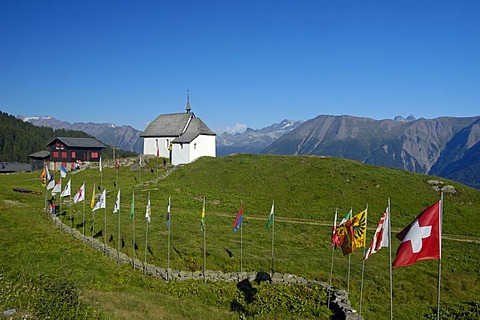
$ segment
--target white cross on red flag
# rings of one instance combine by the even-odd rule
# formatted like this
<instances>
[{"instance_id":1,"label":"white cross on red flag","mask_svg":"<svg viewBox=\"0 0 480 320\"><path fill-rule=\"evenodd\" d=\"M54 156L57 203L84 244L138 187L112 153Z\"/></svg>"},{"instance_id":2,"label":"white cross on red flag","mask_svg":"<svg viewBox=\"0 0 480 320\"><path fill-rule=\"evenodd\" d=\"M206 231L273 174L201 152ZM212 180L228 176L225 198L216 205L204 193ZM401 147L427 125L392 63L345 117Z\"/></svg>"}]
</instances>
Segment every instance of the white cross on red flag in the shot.
<instances>
[{"instance_id":1,"label":"white cross on red flag","mask_svg":"<svg viewBox=\"0 0 480 320\"><path fill-rule=\"evenodd\" d=\"M416 219L396 236L402 242L397 250L396 257L392 267L407 266L416 263L417 261L431 259L441 259L441 221L440 216L441 202L438 201L418 215Z\"/></svg>"}]
</instances>

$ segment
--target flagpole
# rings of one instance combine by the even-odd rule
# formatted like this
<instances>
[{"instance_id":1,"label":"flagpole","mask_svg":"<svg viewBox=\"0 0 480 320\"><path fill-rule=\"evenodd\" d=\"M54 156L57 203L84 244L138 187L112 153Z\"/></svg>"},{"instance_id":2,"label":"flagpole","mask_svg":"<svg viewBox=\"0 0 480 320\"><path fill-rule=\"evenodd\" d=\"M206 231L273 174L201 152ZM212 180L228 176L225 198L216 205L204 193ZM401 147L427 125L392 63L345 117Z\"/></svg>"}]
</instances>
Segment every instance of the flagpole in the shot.
<instances>
[{"instance_id":1,"label":"flagpole","mask_svg":"<svg viewBox=\"0 0 480 320\"><path fill-rule=\"evenodd\" d=\"M140 155L139 162L139 179L141 183L141 172L142 174L141 164L142 160Z\"/></svg>"},{"instance_id":2,"label":"flagpole","mask_svg":"<svg viewBox=\"0 0 480 320\"><path fill-rule=\"evenodd\" d=\"M47 214L47 218L48 216L49 210L47 208L47 195L48 191L47 189L47 185L45 185L45 189L44 198L45 213Z\"/></svg>"},{"instance_id":3,"label":"flagpole","mask_svg":"<svg viewBox=\"0 0 480 320\"><path fill-rule=\"evenodd\" d=\"M389 249L389 269L390 276L389 274L390 280L390 319L393 320L393 289L392 260L392 255L391 234L391 221L390 202L390 198L388 198L388 214L387 212L388 219L389 239L388 243Z\"/></svg>"},{"instance_id":4,"label":"flagpole","mask_svg":"<svg viewBox=\"0 0 480 320\"><path fill-rule=\"evenodd\" d=\"M49 182L48 180L47 182L47 177L46 170L49 170L46 168L46 164L45 160L43 161L44 167L44 177L42 179L42 184L44 178L46 182L45 185L44 203L45 214L46 212L48 218L47 201L47 195L48 189L47 191L47 186Z\"/></svg>"},{"instance_id":5,"label":"flagpole","mask_svg":"<svg viewBox=\"0 0 480 320\"><path fill-rule=\"evenodd\" d=\"M95 196L95 182L93 186L92 199L91 203L92 215L92 238L94 234L94 221L95 221L94 219L95 215L93 210L94 206Z\"/></svg>"},{"instance_id":6,"label":"flagpole","mask_svg":"<svg viewBox=\"0 0 480 320\"><path fill-rule=\"evenodd\" d=\"M118 235L117 252L117 257L119 264L120 262L120 251L121 233L121 212L120 207L119 205L118 212ZM120 193L120 190L119 191Z\"/></svg>"},{"instance_id":7,"label":"flagpole","mask_svg":"<svg viewBox=\"0 0 480 320\"><path fill-rule=\"evenodd\" d=\"M167 281L169 281L169 277L170 261L170 238L171 232L170 228L171 220L171 197L169 197L168 204L168 226L168 240L167 259Z\"/></svg>"},{"instance_id":8,"label":"flagpole","mask_svg":"<svg viewBox=\"0 0 480 320\"><path fill-rule=\"evenodd\" d=\"M203 269L204 283L206 283L206 246L206 220L205 213L204 217L203 229L204 233L204 262ZM205 212L206 199L204 196L203 210L204 214Z\"/></svg>"},{"instance_id":9,"label":"flagpole","mask_svg":"<svg viewBox=\"0 0 480 320\"><path fill-rule=\"evenodd\" d=\"M82 196L84 197L83 202L83 206L82 223L82 229L83 237L85 234L85 205L86 201L85 192L85 188L83 188L83 192ZM85 182L84 180L83 186L85 186Z\"/></svg>"},{"instance_id":10,"label":"flagpole","mask_svg":"<svg viewBox=\"0 0 480 320\"><path fill-rule=\"evenodd\" d=\"M104 228L105 232L104 239L104 253L106 253L107 239L106 241L107 235L107 222L106 205L106 191L105 193L105 197L104 202L105 200L104 211Z\"/></svg>"},{"instance_id":11,"label":"flagpole","mask_svg":"<svg viewBox=\"0 0 480 320\"><path fill-rule=\"evenodd\" d=\"M61 191L60 189L59 198L59 209L60 219L61 225L60 223L61 229L62 230L63 230L63 226L62 213L62 204L61 206L62 202Z\"/></svg>"},{"instance_id":12,"label":"flagpole","mask_svg":"<svg viewBox=\"0 0 480 320\"><path fill-rule=\"evenodd\" d=\"M348 263L347 280L347 294L349 294L350 277L350 273L351 259L351 254L347 255L349 256Z\"/></svg>"},{"instance_id":13,"label":"flagpole","mask_svg":"<svg viewBox=\"0 0 480 320\"><path fill-rule=\"evenodd\" d=\"M119 171L120 167L119 167L120 165L118 161L116 164L115 162L115 165L117 168L116 181L115 186L117 189L119 176ZM118 168L117 166L118 164Z\"/></svg>"},{"instance_id":14,"label":"flagpole","mask_svg":"<svg viewBox=\"0 0 480 320\"><path fill-rule=\"evenodd\" d=\"M350 276L351 259L351 254L347 255L349 256L348 263L347 280L347 295L349 295ZM350 212L352 212L353 209L351 208ZM352 214L353 216L353 213Z\"/></svg>"},{"instance_id":15,"label":"flagpole","mask_svg":"<svg viewBox=\"0 0 480 320\"><path fill-rule=\"evenodd\" d=\"M271 262L272 276L274 272L274 238L275 220L275 214L273 214L272 219L272 255ZM272 206L274 206L274 201L273 199Z\"/></svg>"},{"instance_id":16,"label":"flagpole","mask_svg":"<svg viewBox=\"0 0 480 320\"><path fill-rule=\"evenodd\" d=\"M327 307L330 307L331 291L330 293L332 286L333 271L334 263L334 258L335 244L332 243L332 247L331 264L330 274L329 281L328 296ZM336 232L335 229L338 211L338 209L337 207L335 213L334 228L333 232Z\"/></svg>"},{"instance_id":17,"label":"flagpole","mask_svg":"<svg viewBox=\"0 0 480 320\"><path fill-rule=\"evenodd\" d=\"M70 217L70 221L71 235L73 232L73 224L72 215L71 200L71 193L70 191L69 198L69 207Z\"/></svg>"},{"instance_id":18,"label":"flagpole","mask_svg":"<svg viewBox=\"0 0 480 320\"><path fill-rule=\"evenodd\" d=\"M103 186L103 172L102 163L102 159L100 155L100 161L99 166L101 177L101 186Z\"/></svg>"},{"instance_id":19,"label":"flagpole","mask_svg":"<svg viewBox=\"0 0 480 320\"><path fill-rule=\"evenodd\" d=\"M441 256L442 248L442 226L443 220L442 222L443 216L443 192L441 192L441 196L439 214L439 249L440 257L438 267L438 282L437 303L437 320L441 319L440 318L440 310L441 290L441 266L442 254Z\"/></svg>"},{"instance_id":20,"label":"flagpole","mask_svg":"<svg viewBox=\"0 0 480 320\"><path fill-rule=\"evenodd\" d=\"M362 259L362 267L361 284L360 303L360 315L362 315L362 305L363 295L364 279L365 263L365 259ZM368 204L367 202L365 213L365 234L363 247L364 247L363 253L363 257L365 257L366 249L366 235L367 231L368 211Z\"/></svg>"},{"instance_id":21,"label":"flagpole","mask_svg":"<svg viewBox=\"0 0 480 320\"><path fill-rule=\"evenodd\" d=\"M240 225L241 242L240 243L241 250L240 255L240 272L243 272L243 231L242 233L243 227L243 220L242 223ZM243 219L243 201L241 201L242 213L242 221Z\"/></svg>"},{"instance_id":22,"label":"flagpole","mask_svg":"<svg viewBox=\"0 0 480 320\"><path fill-rule=\"evenodd\" d=\"M158 177L158 164L159 154L159 150L158 139L156 139L156 160L157 158L156 167L156 171L155 175L157 179Z\"/></svg>"},{"instance_id":23,"label":"flagpole","mask_svg":"<svg viewBox=\"0 0 480 320\"><path fill-rule=\"evenodd\" d=\"M132 206L132 210L131 208L132 214L132 268L134 269L135 267L134 260L136 252L135 247L135 225L134 204L134 192L133 190Z\"/></svg>"},{"instance_id":24,"label":"flagpole","mask_svg":"<svg viewBox=\"0 0 480 320\"><path fill-rule=\"evenodd\" d=\"M148 241L148 237L149 223L147 219L146 220L146 240L145 244L144 261L144 272L146 275L146 269L147 257Z\"/></svg>"}]
</instances>

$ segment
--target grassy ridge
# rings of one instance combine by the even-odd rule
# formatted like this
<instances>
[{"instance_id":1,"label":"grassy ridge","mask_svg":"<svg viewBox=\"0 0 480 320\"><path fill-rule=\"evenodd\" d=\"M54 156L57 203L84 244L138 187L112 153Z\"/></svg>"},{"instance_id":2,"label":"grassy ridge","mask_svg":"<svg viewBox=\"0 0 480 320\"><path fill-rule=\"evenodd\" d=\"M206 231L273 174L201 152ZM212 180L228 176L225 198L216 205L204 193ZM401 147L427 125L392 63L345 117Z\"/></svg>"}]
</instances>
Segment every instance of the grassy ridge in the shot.
<instances>
[{"instance_id":1,"label":"grassy ridge","mask_svg":"<svg viewBox=\"0 0 480 320\"><path fill-rule=\"evenodd\" d=\"M149 230L148 262L163 267L167 266L167 228L165 224L167 200L172 197L171 243L172 247L170 266L182 270L203 270L203 235L200 231L200 216L203 197L207 197L207 269L228 271L240 271L240 233L233 234L233 222L241 200L244 206L243 247L243 270L271 271L271 232L264 230L273 199L275 202L275 272L298 274L307 278L328 281L331 255L329 241L332 219L337 207L341 216L352 208L356 213L369 206L369 241L390 196L392 204L392 224L395 231L407 225L424 208L438 200L439 195L427 182L431 177L412 174L404 171L363 165L357 162L331 158L239 155L224 158L202 158L191 164L180 167L165 179L155 182L166 169L152 158L140 177L139 171L123 166L118 170L104 166L102 187L107 187L107 240L112 247L117 247L118 216L112 213L116 195L114 183L121 188L121 231L125 244L122 251L132 256L132 221L128 219L133 190L135 190L135 240L139 248L134 254L143 261L145 250L145 210L147 195L151 193L152 221ZM4 273L11 274L13 266L22 266L25 275L45 273L50 277L76 278L75 285L88 293L89 301L98 303L99 309L122 318L132 317L128 312L142 312L135 306L149 288L157 288L151 299L165 301L152 304L161 313L176 314L178 318L189 318L203 314L217 318L233 316L227 302L174 293L175 289L154 279L140 277L80 244L53 227L45 215L40 213L44 203L43 196L13 193L11 187L22 187L42 192L38 173L1 176L0 196L1 206L0 240L7 251L7 263L0 263ZM443 283L442 299L444 307L472 300L480 293L478 282L480 267L477 256L480 244L443 239ZM437 261L425 261L411 267L394 270L395 315L399 319L414 319L430 313L436 301ZM448 181L460 191L454 195L445 195L444 220L444 235L454 239L478 239L480 235L476 214L480 208L479 191ZM368 318L388 316L388 249L383 249L366 262L363 314ZM99 184L101 178L97 169L68 175L72 180L72 196L85 180L87 188L87 235L104 229L104 210L95 211L95 231L90 230L93 218L89 206L93 183ZM353 252L350 288L351 300L358 309L362 251ZM334 286L346 287L347 259L338 252L334 254ZM75 225L81 221L83 204L71 206ZM70 204L63 203L64 221L70 214ZM169 304L187 303L191 314L183 308L173 307ZM226 289L225 295L233 299L235 290ZM394 240L394 251L400 242Z\"/></svg>"}]
</instances>

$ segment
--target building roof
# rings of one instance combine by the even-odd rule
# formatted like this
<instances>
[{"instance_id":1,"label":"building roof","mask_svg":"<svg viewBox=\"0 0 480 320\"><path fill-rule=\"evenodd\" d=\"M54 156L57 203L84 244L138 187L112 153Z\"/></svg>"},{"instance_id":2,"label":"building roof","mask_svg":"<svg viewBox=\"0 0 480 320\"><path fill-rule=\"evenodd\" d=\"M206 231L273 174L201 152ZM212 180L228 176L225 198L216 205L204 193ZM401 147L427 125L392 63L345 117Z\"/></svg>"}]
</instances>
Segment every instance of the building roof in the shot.
<instances>
[{"instance_id":1,"label":"building roof","mask_svg":"<svg viewBox=\"0 0 480 320\"><path fill-rule=\"evenodd\" d=\"M173 140L172 143L189 143L193 141L194 139L200 135L210 135L215 136L216 134L206 126L206 125L201 119L197 118L192 118L185 133L178 137Z\"/></svg>"},{"instance_id":2,"label":"building roof","mask_svg":"<svg viewBox=\"0 0 480 320\"><path fill-rule=\"evenodd\" d=\"M71 147L91 148L100 149L105 148L106 146L97 140L93 138L82 138L62 137L57 137L48 143L47 146L51 146L54 142L58 140L65 144L66 146Z\"/></svg>"},{"instance_id":3,"label":"building roof","mask_svg":"<svg viewBox=\"0 0 480 320\"><path fill-rule=\"evenodd\" d=\"M194 113L177 113L175 114L167 114L161 115L149 124L145 130L141 135L141 137L172 137L177 138L171 142L185 143L190 142L200 134L207 135L216 135L213 131L209 129L205 123L199 118L195 117Z\"/></svg>"},{"instance_id":4,"label":"building roof","mask_svg":"<svg viewBox=\"0 0 480 320\"><path fill-rule=\"evenodd\" d=\"M10 162L3 162L1 163L0 164L0 173L4 173L21 172L28 172L32 171L32 169L31 164L20 163L14 162L8 163Z\"/></svg>"},{"instance_id":5,"label":"building roof","mask_svg":"<svg viewBox=\"0 0 480 320\"><path fill-rule=\"evenodd\" d=\"M37 152L30 154L29 155L30 158L35 158L44 159L49 157L50 156L50 152L48 151L40 151L38 152Z\"/></svg>"},{"instance_id":6,"label":"building roof","mask_svg":"<svg viewBox=\"0 0 480 320\"><path fill-rule=\"evenodd\" d=\"M147 126L145 130L140 136L143 137L176 137L180 136L183 131L188 123L189 119L192 117L193 113L178 113L174 114L168 114L160 115Z\"/></svg>"}]
</instances>

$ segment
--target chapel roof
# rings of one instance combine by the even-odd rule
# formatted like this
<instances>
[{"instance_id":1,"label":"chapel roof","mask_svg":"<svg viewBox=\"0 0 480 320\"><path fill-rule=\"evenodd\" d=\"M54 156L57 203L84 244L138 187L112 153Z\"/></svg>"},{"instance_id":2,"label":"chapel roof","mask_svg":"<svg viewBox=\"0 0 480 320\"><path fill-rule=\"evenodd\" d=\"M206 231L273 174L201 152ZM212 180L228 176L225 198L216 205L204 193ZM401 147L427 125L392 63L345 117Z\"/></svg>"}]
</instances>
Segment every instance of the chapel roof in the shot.
<instances>
[{"instance_id":1,"label":"chapel roof","mask_svg":"<svg viewBox=\"0 0 480 320\"><path fill-rule=\"evenodd\" d=\"M200 135L216 135L213 131L209 129L205 123L200 119L195 117L191 119L191 120L186 131L180 136L176 138L171 142L174 143L189 143L193 141L194 139Z\"/></svg>"},{"instance_id":2,"label":"chapel roof","mask_svg":"<svg viewBox=\"0 0 480 320\"><path fill-rule=\"evenodd\" d=\"M203 121L195 116L194 113L178 113L174 114L166 114L158 116L155 120L150 123L140 137L177 137L171 142L186 143L190 142L199 135L216 135Z\"/></svg>"},{"instance_id":3,"label":"chapel roof","mask_svg":"<svg viewBox=\"0 0 480 320\"><path fill-rule=\"evenodd\" d=\"M140 136L143 137L179 137L186 126L190 118L194 114L188 113L176 113L174 114L164 114L159 116L148 125L145 130Z\"/></svg>"}]
</instances>

